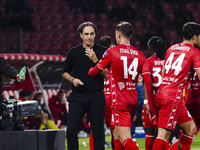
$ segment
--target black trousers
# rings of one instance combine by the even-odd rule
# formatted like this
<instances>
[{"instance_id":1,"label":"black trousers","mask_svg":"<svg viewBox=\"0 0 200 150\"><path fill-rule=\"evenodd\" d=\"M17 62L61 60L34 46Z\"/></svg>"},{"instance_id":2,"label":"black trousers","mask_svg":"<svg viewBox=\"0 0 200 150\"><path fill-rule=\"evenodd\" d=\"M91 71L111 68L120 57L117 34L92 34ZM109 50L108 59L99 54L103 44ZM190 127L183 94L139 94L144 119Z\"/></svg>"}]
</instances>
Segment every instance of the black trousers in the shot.
<instances>
[{"instance_id":1,"label":"black trousers","mask_svg":"<svg viewBox=\"0 0 200 150\"><path fill-rule=\"evenodd\" d=\"M78 150L78 135L77 137L84 114L87 113L90 122L93 135L94 146L94 150L104 150L104 123L105 103L105 99L103 91L96 92L90 93L86 93L73 91L68 98L69 106L68 118L66 119L68 120L67 125L67 140L68 150Z\"/></svg>"}]
</instances>

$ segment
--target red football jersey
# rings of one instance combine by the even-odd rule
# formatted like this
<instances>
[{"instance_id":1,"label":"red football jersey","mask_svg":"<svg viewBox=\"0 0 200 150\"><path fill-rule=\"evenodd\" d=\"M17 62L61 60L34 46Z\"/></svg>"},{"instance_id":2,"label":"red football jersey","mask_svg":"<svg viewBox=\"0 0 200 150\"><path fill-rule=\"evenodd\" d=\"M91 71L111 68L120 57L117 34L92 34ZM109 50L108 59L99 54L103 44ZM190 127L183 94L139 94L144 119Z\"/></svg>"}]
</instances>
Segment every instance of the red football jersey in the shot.
<instances>
[{"instance_id":1,"label":"red football jersey","mask_svg":"<svg viewBox=\"0 0 200 150\"><path fill-rule=\"evenodd\" d=\"M183 91L182 91L186 84L188 80L189 74L190 69L195 69L200 68L200 53L198 49L194 48L191 44L182 42L184 43L182 43L176 44L171 46L167 51L164 64L165 68L164 73L163 80L159 89L158 95L158 98L164 98L171 99L176 97L177 99L181 99Z\"/></svg>"},{"instance_id":2,"label":"red football jersey","mask_svg":"<svg viewBox=\"0 0 200 150\"><path fill-rule=\"evenodd\" d=\"M151 57L147 59L147 63L149 68L149 70L152 76L153 82L153 86L156 93L158 88L161 84L162 80L162 69L164 64L164 60L162 60L155 55L151 56Z\"/></svg>"},{"instance_id":3,"label":"red football jersey","mask_svg":"<svg viewBox=\"0 0 200 150\"><path fill-rule=\"evenodd\" d=\"M121 44L121 45L114 47L109 48L104 54L98 65L99 68L104 69L109 65L110 65L112 72L113 77L115 81L116 89L116 99L117 105L137 104L137 97L136 84L138 77L139 73L149 73L148 69L146 70L142 69L143 65L146 63L146 59L143 53L134 47L133 46Z\"/></svg>"}]
</instances>

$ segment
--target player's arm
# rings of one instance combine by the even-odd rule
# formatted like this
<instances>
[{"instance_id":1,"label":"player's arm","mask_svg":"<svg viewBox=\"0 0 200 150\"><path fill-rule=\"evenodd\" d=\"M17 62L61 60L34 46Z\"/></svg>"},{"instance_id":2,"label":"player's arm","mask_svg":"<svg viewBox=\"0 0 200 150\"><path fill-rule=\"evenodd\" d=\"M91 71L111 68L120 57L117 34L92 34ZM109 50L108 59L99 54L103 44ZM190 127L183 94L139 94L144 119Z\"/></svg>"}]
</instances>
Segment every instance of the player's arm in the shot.
<instances>
[{"instance_id":1,"label":"player's arm","mask_svg":"<svg viewBox=\"0 0 200 150\"><path fill-rule=\"evenodd\" d=\"M146 92L148 96L149 113L149 116L151 120L154 120L156 116L156 112L154 107L154 103L153 100L154 102L153 95L153 86L152 81L149 70L147 63L145 62L143 66L142 73L143 78L146 90Z\"/></svg>"},{"instance_id":2,"label":"player's arm","mask_svg":"<svg viewBox=\"0 0 200 150\"><path fill-rule=\"evenodd\" d=\"M196 68L198 69L195 69L195 71L197 74L199 81L200 79L200 68Z\"/></svg>"},{"instance_id":3,"label":"player's arm","mask_svg":"<svg viewBox=\"0 0 200 150\"><path fill-rule=\"evenodd\" d=\"M84 83L79 79L71 76L69 73L65 72L62 74L62 77L70 82L76 87L81 86L79 85L84 85Z\"/></svg>"},{"instance_id":4,"label":"player's arm","mask_svg":"<svg viewBox=\"0 0 200 150\"><path fill-rule=\"evenodd\" d=\"M86 56L88 56L93 63L94 61L94 64L97 64L99 60L96 55L94 51L92 50L94 49L86 48L85 51ZM108 69L107 68L105 69L100 71L101 75L105 76L103 77L107 79L108 77Z\"/></svg>"},{"instance_id":5,"label":"player's arm","mask_svg":"<svg viewBox=\"0 0 200 150\"><path fill-rule=\"evenodd\" d=\"M146 89L146 85L144 83L144 101L143 102L146 114L149 115L149 108L148 101L148 97Z\"/></svg>"}]
</instances>

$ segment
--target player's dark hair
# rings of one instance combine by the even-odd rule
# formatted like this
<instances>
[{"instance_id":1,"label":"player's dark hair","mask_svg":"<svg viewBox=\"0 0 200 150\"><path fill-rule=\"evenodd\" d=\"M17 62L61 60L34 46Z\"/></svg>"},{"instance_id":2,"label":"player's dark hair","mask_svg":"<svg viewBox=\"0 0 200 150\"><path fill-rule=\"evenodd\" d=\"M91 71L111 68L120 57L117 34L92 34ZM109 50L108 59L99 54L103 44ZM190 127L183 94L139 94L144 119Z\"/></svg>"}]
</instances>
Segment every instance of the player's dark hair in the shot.
<instances>
[{"instance_id":1,"label":"player's dark hair","mask_svg":"<svg viewBox=\"0 0 200 150\"><path fill-rule=\"evenodd\" d=\"M83 23L79 25L78 29L79 33L83 33L84 28L87 26L92 26L93 27L95 32L97 31L97 27L91 22L83 22Z\"/></svg>"},{"instance_id":2,"label":"player's dark hair","mask_svg":"<svg viewBox=\"0 0 200 150\"><path fill-rule=\"evenodd\" d=\"M111 36L105 35L107 36L102 36L99 40L99 44L106 47L107 48L109 48L112 44L112 40Z\"/></svg>"},{"instance_id":3,"label":"player's dark hair","mask_svg":"<svg viewBox=\"0 0 200 150\"><path fill-rule=\"evenodd\" d=\"M200 33L200 25L194 22L188 22L184 24L182 30L182 34L184 39L189 40L195 35L198 36Z\"/></svg>"},{"instance_id":4,"label":"player's dark hair","mask_svg":"<svg viewBox=\"0 0 200 150\"><path fill-rule=\"evenodd\" d=\"M147 44L148 47L151 52L152 49L154 53L155 51L157 58L160 58L162 61L165 57L166 51L166 47L165 43L161 38L157 36L154 36L150 38Z\"/></svg>"},{"instance_id":5,"label":"player's dark hair","mask_svg":"<svg viewBox=\"0 0 200 150\"><path fill-rule=\"evenodd\" d=\"M121 33L127 38L130 38L132 36L133 32L133 28L131 24L127 22L120 22L117 26L116 30Z\"/></svg>"}]
</instances>

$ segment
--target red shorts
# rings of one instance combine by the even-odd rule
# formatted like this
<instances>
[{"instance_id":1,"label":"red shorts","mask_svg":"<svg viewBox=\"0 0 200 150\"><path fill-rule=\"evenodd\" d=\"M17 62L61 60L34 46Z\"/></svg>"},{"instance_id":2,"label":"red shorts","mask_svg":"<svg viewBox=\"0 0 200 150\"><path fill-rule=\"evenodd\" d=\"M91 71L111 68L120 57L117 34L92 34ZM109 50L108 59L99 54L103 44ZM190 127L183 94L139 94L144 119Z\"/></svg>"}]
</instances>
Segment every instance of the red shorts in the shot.
<instances>
[{"instance_id":1,"label":"red shorts","mask_svg":"<svg viewBox=\"0 0 200 150\"><path fill-rule=\"evenodd\" d=\"M133 123L133 118L137 109L137 104L133 105L128 105L130 106L122 105L116 105L112 106L112 114L111 125L125 127L131 127L132 121Z\"/></svg>"},{"instance_id":2,"label":"red shorts","mask_svg":"<svg viewBox=\"0 0 200 150\"><path fill-rule=\"evenodd\" d=\"M154 128L158 126L154 125L152 121L150 121L149 117L146 113L143 105L142 115L143 127L146 128Z\"/></svg>"},{"instance_id":3,"label":"red shorts","mask_svg":"<svg viewBox=\"0 0 200 150\"><path fill-rule=\"evenodd\" d=\"M171 130L173 131L174 130L177 123L180 124L187 122L192 120L192 118L186 107L183 103L182 99L168 99L160 98L156 100L156 103L158 107L158 127L159 127Z\"/></svg>"}]
</instances>

